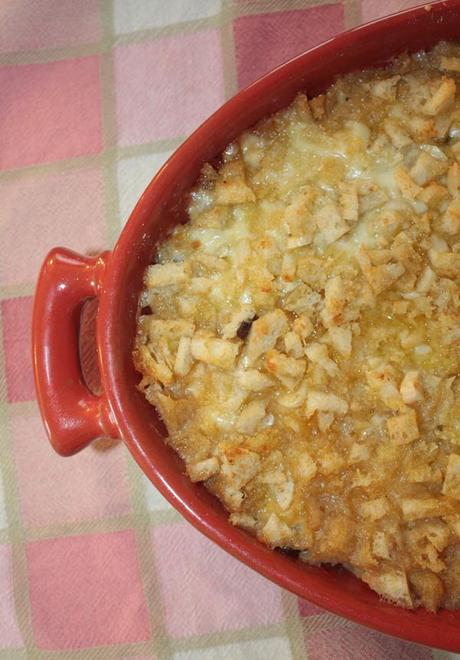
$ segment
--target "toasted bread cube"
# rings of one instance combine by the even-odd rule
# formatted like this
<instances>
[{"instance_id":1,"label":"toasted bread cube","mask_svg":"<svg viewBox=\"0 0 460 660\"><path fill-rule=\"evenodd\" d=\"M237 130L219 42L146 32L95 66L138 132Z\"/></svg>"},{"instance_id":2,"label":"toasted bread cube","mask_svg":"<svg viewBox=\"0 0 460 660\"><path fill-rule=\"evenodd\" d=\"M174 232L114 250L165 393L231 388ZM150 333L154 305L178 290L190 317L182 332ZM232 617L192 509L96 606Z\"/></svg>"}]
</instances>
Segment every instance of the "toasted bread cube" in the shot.
<instances>
[{"instance_id":1,"label":"toasted bread cube","mask_svg":"<svg viewBox=\"0 0 460 660\"><path fill-rule=\"evenodd\" d=\"M310 336L313 330L313 325L310 319L306 314L302 314L295 319L293 323L293 330L304 340L309 336Z\"/></svg>"},{"instance_id":2,"label":"toasted bread cube","mask_svg":"<svg viewBox=\"0 0 460 660\"><path fill-rule=\"evenodd\" d=\"M251 435L255 433L266 413L265 402L257 398L246 405L241 412L236 425L237 431L241 433Z\"/></svg>"},{"instance_id":3,"label":"toasted bread cube","mask_svg":"<svg viewBox=\"0 0 460 660\"><path fill-rule=\"evenodd\" d=\"M314 217L318 230L318 235L327 246L333 243L350 230L350 226L345 221L335 203L331 202L326 202L316 213Z\"/></svg>"},{"instance_id":4,"label":"toasted bread cube","mask_svg":"<svg viewBox=\"0 0 460 660\"><path fill-rule=\"evenodd\" d=\"M402 195L406 198L410 200L415 200L422 192L423 188L417 185L404 167L400 166L395 169L394 176L395 181Z\"/></svg>"},{"instance_id":5,"label":"toasted bread cube","mask_svg":"<svg viewBox=\"0 0 460 660\"><path fill-rule=\"evenodd\" d=\"M173 375L171 369L162 361L156 359L145 345L139 345L134 353L135 364L139 371L146 375L153 380L157 380L165 385L172 383Z\"/></svg>"},{"instance_id":6,"label":"toasted bread cube","mask_svg":"<svg viewBox=\"0 0 460 660\"><path fill-rule=\"evenodd\" d=\"M233 313L230 319L226 324L222 326L222 339L232 339L236 337L239 329L241 325L245 323L249 325L250 321L254 318L255 314L254 310L251 308L245 308L237 311Z\"/></svg>"},{"instance_id":7,"label":"toasted bread cube","mask_svg":"<svg viewBox=\"0 0 460 660\"><path fill-rule=\"evenodd\" d=\"M402 149L408 145L412 144L412 139L404 130L396 120L390 118L386 118L383 123L383 127L386 133L390 139L394 147L398 149Z\"/></svg>"},{"instance_id":8,"label":"toasted bread cube","mask_svg":"<svg viewBox=\"0 0 460 660\"><path fill-rule=\"evenodd\" d=\"M350 449L349 458L349 463L352 464L368 460L370 455L369 448L365 445L355 442L354 442Z\"/></svg>"},{"instance_id":9,"label":"toasted bread cube","mask_svg":"<svg viewBox=\"0 0 460 660\"><path fill-rule=\"evenodd\" d=\"M261 391L274 385L274 381L270 377L256 369L248 369L237 373L237 383L244 389L250 391Z\"/></svg>"},{"instance_id":10,"label":"toasted bread cube","mask_svg":"<svg viewBox=\"0 0 460 660\"><path fill-rule=\"evenodd\" d=\"M322 320L326 327L339 324L343 321L343 313L347 302L345 288L343 280L339 274L335 276L331 277L326 281L324 299L325 306L321 316Z\"/></svg>"},{"instance_id":11,"label":"toasted bread cube","mask_svg":"<svg viewBox=\"0 0 460 660\"><path fill-rule=\"evenodd\" d=\"M449 193L448 189L444 186L436 182L431 182L433 183L428 184L418 196L418 199L425 203L430 209L437 209L442 201L448 197Z\"/></svg>"},{"instance_id":12,"label":"toasted bread cube","mask_svg":"<svg viewBox=\"0 0 460 660\"><path fill-rule=\"evenodd\" d=\"M442 215L439 227L441 231L449 235L454 235L460 232L460 198L457 197L451 201L449 205L443 215Z\"/></svg>"},{"instance_id":13,"label":"toasted bread cube","mask_svg":"<svg viewBox=\"0 0 460 660\"><path fill-rule=\"evenodd\" d=\"M182 376L187 375L190 370L193 363L193 358L191 348L191 338L183 336L180 340L174 364L174 371L177 375Z\"/></svg>"},{"instance_id":14,"label":"toasted bread cube","mask_svg":"<svg viewBox=\"0 0 460 660\"><path fill-rule=\"evenodd\" d=\"M358 509L359 513L362 517L372 521L378 520L384 516L389 512L390 508L387 500L384 496L376 499L363 502L359 505Z\"/></svg>"},{"instance_id":15,"label":"toasted bread cube","mask_svg":"<svg viewBox=\"0 0 460 660\"><path fill-rule=\"evenodd\" d=\"M441 605L444 594L444 585L440 577L431 571L421 569L410 572L409 581L416 598L416 606L418 598L420 603L430 611L436 612Z\"/></svg>"},{"instance_id":16,"label":"toasted bread cube","mask_svg":"<svg viewBox=\"0 0 460 660\"><path fill-rule=\"evenodd\" d=\"M389 263L363 269L363 273L372 289L377 296L385 290L391 288L395 283L405 272L405 267L399 263Z\"/></svg>"},{"instance_id":17,"label":"toasted bread cube","mask_svg":"<svg viewBox=\"0 0 460 660\"><path fill-rule=\"evenodd\" d=\"M339 199L342 208L342 212L344 220L352 222L357 222L359 213L359 203L357 185L355 182L347 181L348 182L339 184L340 195Z\"/></svg>"},{"instance_id":18,"label":"toasted bread cube","mask_svg":"<svg viewBox=\"0 0 460 660\"><path fill-rule=\"evenodd\" d=\"M280 277L286 282L293 282L295 278L297 266L297 261L294 254L287 252L283 255L281 267L281 272Z\"/></svg>"},{"instance_id":19,"label":"toasted bread cube","mask_svg":"<svg viewBox=\"0 0 460 660\"><path fill-rule=\"evenodd\" d=\"M301 358L304 354L303 346L300 338L296 331L289 331L284 337L284 342L286 353L295 358Z\"/></svg>"},{"instance_id":20,"label":"toasted bread cube","mask_svg":"<svg viewBox=\"0 0 460 660\"><path fill-rule=\"evenodd\" d=\"M306 361L303 359L297 359L289 357L274 349L272 349L266 353L266 359L265 364L268 371L274 375L284 384L288 387L293 387L303 375L306 369Z\"/></svg>"},{"instance_id":21,"label":"toasted bread cube","mask_svg":"<svg viewBox=\"0 0 460 660\"><path fill-rule=\"evenodd\" d=\"M448 497L455 499L460 500L460 455L456 454L450 454L448 460L447 469L445 475L442 491L442 493Z\"/></svg>"},{"instance_id":22,"label":"toasted bread cube","mask_svg":"<svg viewBox=\"0 0 460 660\"><path fill-rule=\"evenodd\" d=\"M284 212L282 220L286 225L290 235L295 237L299 236L303 236L307 242L304 244L310 244L313 238L314 226L310 221L311 207L314 196L312 188L304 187L292 196L290 202Z\"/></svg>"},{"instance_id":23,"label":"toasted bread cube","mask_svg":"<svg viewBox=\"0 0 460 660\"><path fill-rule=\"evenodd\" d=\"M376 557L384 559L390 559L390 546L388 534L381 531L377 531L374 535L372 543L372 552Z\"/></svg>"},{"instance_id":24,"label":"toasted bread cube","mask_svg":"<svg viewBox=\"0 0 460 660\"><path fill-rule=\"evenodd\" d=\"M450 108L455 101L456 85L453 79L445 76L437 89L429 100L424 104L423 111L427 114L432 115L436 115Z\"/></svg>"},{"instance_id":25,"label":"toasted bread cube","mask_svg":"<svg viewBox=\"0 0 460 660\"><path fill-rule=\"evenodd\" d=\"M260 468L260 458L258 454L241 447L225 449L222 454L221 467L221 474L227 481L230 486L236 489L241 489L256 475Z\"/></svg>"},{"instance_id":26,"label":"toasted bread cube","mask_svg":"<svg viewBox=\"0 0 460 660\"><path fill-rule=\"evenodd\" d=\"M220 468L218 459L215 457L211 457L209 458L187 466L187 472L191 480L194 482L204 481L218 473Z\"/></svg>"},{"instance_id":27,"label":"toasted bread cube","mask_svg":"<svg viewBox=\"0 0 460 660\"><path fill-rule=\"evenodd\" d=\"M328 412L332 412L335 414L343 416L348 412L348 403L343 399L334 394L317 391L310 391L307 396L306 414L309 419L317 411Z\"/></svg>"},{"instance_id":28,"label":"toasted bread cube","mask_svg":"<svg viewBox=\"0 0 460 660\"><path fill-rule=\"evenodd\" d=\"M254 193L245 180L243 161L233 160L223 165L220 171L220 175L216 183L214 191L216 204L223 205L227 205L242 204L250 202L254 202L256 198Z\"/></svg>"},{"instance_id":29,"label":"toasted bread cube","mask_svg":"<svg viewBox=\"0 0 460 660\"><path fill-rule=\"evenodd\" d=\"M294 496L294 484L292 480L286 478L281 482L275 484L271 487L278 505L284 512L291 506Z\"/></svg>"},{"instance_id":30,"label":"toasted bread cube","mask_svg":"<svg viewBox=\"0 0 460 660\"><path fill-rule=\"evenodd\" d=\"M350 357L352 350L352 334L350 326L331 326L328 331L328 336L330 339L333 346L339 353L345 357Z\"/></svg>"},{"instance_id":31,"label":"toasted bread cube","mask_svg":"<svg viewBox=\"0 0 460 660\"><path fill-rule=\"evenodd\" d=\"M410 171L410 175L413 181L419 186L424 186L434 179L447 172L448 166L447 162L438 160L426 152L422 152L417 159Z\"/></svg>"},{"instance_id":32,"label":"toasted bread cube","mask_svg":"<svg viewBox=\"0 0 460 660\"><path fill-rule=\"evenodd\" d=\"M323 433L330 428L334 421L334 414L330 412L325 412L319 411L317 414L317 419L319 431Z\"/></svg>"},{"instance_id":33,"label":"toasted bread cube","mask_svg":"<svg viewBox=\"0 0 460 660\"><path fill-rule=\"evenodd\" d=\"M404 519L407 521L412 521L435 516L448 514L447 513L451 511L445 503L438 499L432 498L401 498L400 503Z\"/></svg>"},{"instance_id":34,"label":"toasted bread cube","mask_svg":"<svg viewBox=\"0 0 460 660\"><path fill-rule=\"evenodd\" d=\"M318 120L324 117L326 113L326 97L324 94L320 94L309 101L309 102L313 117Z\"/></svg>"},{"instance_id":35,"label":"toasted bread cube","mask_svg":"<svg viewBox=\"0 0 460 660\"><path fill-rule=\"evenodd\" d=\"M369 584L370 587L387 600L402 607L411 608L413 607L412 599L410 593L406 575L403 571L384 572L383 568L381 573L374 573L366 571L362 574L362 579Z\"/></svg>"},{"instance_id":36,"label":"toasted bread cube","mask_svg":"<svg viewBox=\"0 0 460 660\"><path fill-rule=\"evenodd\" d=\"M257 524L257 520L252 516L248 514L244 513L232 513L229 518L230 522L234 525L242 528L248 530L254 530Z\"/></svg>"},{"instance_id":37,"label":"toasted bread cube","mask_svg":"<svg viewBox=\"0 0 460 660\"><path fill-rule=\"evenodd\" d=\"M145 278L145 283L148 288L160 288L168 286L182 284L190 277L190 269L189 264L182 262L178 263L172 262L168 262L163 264L154 264L148 267Z\"/></svg>"},{"instance_id":38,"label":"toasted bread cube","mask_svg":"<svg viewBox=\"0 0 460 660\"><path fill-rule=\"evenodd\" d=\"M420 293L428 293L437 279L435 274L430 266L426 266L422 272L417 282L416 287L416 291Z\"/></svg>"},{"instance_id":39,"label":"toasted bread cube","mask_svg":"<svg viewBox=\"0 0 460 660\"><path fill-rule=\"evenodd\" d=\"M230 341L214 337L210 337L205 334L198 331L193 337L191 341L191 351L192 355L195 359L215 366L224 369L232 369L239 350L239 345Z\"/></svg>"},{"instance_id":40,"label":"toasted bread cube","mask_svg":"<svg viewBox=\"0 0 460 660\"><path fill-rule=\"evenodd\" d=\"M278 403L283 406L287 408L297 408L303 404L306 400L308 389L307 382L303 380L297 389L289 391L285 394L281 394L278 398Z\"/></svg>"},{"instance_id":41,"label":"toasted bread cube","mask_svg":"<svg viewBox=\"0 0 460 660\"><path fill-rule=\"evenodd\" d=\"M390 101L395 100L396 96L397 88L398 83L401 78L401 75L395 75L388 78L381 79L370 82L368 85L373 96L380 99Z\"/></svg>"},{"instance_id":42,"label":"toasted bread cube","mask_svg":"<svg viewBox=\"0 0 460 660\"><path fill-rule=\"evenodd\" d=\"M317 342L312 342L305 347L305 352L309 360L323 368L330 377L336 376L339 372L337 365L333 360L329 358L327 345Z\"/></svg>"},{"instance_id":43,"label":"toasted bread cube","mask_svg":"<svg viewBox=\"0 0 460 660\"><path fill-rule=\"evenodd\" d=\"M438 252L434 250L430 250L429 257L430 255L431 262L434 269L438 275L452 279L460 279L460 253L448 252Z\"/></svg>"},{"instance_id":44,"label":"toasted bread cube","mask_svg":"<svg viewBox=\"0 0 460 660\"><path fill-rule=\"evenodd\" d=\"M400 388L401 395L404 403L411 404L423 399L423 390L420 378L420 373L416 370L411 370L406 373L401 383Z\"/></svg>"},{"instance_id":45,"label":"toasted bread cube","mask_svg":"<svg viewBox=\"0 0 460 660\"><path fill-rule=\"evenodd\" d=\"M302 481L306 483L310 481L314 478L317 473L318 468L316 463L312 457L306 452L301 454L298 458L296 466L296 470L298 475Z\"/></svg>"},{"instance_id":46,"label":"toasted bread cube","mask_svg":"<svg viewBox=\"0 0 460 660\"><path fill-rule=\"evenodd\" d=\"M282 546L286 544L291 534L291 530L284 522L280 520L276 514L272 513L268 519L262 530L262 538L267 544L273 547Z\"/></svg>"},{"instance_id":47,"label":"toasted bread cube","mask_svg":"<svg viewBox=\"0 0 460 660\"><path fill-rule=\"evenodd\" d=\"M456 162L449 166L447 174L447 186L449 194L453 197L458 197L459 193L460 185L460 165Z\"/></svg>"},{"instance_id":48,"label":"toasted bread cube","mask_svg":"<svg viewBox=\"0 0 460 660\"><path fill-rule=\"evenodd\" d=\"M411 411L390 417L387 421L387 429L391 440L395 443L400 445L409 444L420 437L415 410L409 410Z\"/></svg>"},{"instance_id":49,"label":"toasted bread cube","mask_svg":"<svg viewBox=\"0 0 460 660\"><path fill-rule=\"evenodd\" d=\"M285 334L288 330L288 324L286 315L279 308L266 314L253 322L247 341L246 356L250 364L254 363L261 355L274 347L279 336Z\"/></svg>"}]
</instances>

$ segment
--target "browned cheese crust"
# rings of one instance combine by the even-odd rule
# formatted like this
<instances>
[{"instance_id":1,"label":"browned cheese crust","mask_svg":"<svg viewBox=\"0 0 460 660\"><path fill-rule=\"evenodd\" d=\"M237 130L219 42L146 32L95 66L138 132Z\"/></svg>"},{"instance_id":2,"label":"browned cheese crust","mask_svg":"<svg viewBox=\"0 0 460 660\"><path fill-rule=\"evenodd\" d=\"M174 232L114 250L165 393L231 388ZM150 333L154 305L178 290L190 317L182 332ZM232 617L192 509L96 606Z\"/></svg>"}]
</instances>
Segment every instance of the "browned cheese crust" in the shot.
<instances>
[{"instance_id":1,"label":"browned cheese crust","mask_svg":"<svg viewBox=\"0 0 460 660\"><path fill-rule=\"evenodd\" d=\"M284 110L258 123L227 147L218 170L207 164L191 196L188 224L179 226L159 248L156 263L147 269L139 306L152 312L140 316L134 358L143 378L139 386L164 419L169 433L168 443L180 454L192 481L201 481L226 504L232 523L250 531L269 546L295 548L305 562L344 564L383 597L403 607L460 608L460 177L460 46L445 42L428 54L401 57L386 69L350 75L337 80L327 93L309 101L302 93Z\"/></svg>"}]
</instances>

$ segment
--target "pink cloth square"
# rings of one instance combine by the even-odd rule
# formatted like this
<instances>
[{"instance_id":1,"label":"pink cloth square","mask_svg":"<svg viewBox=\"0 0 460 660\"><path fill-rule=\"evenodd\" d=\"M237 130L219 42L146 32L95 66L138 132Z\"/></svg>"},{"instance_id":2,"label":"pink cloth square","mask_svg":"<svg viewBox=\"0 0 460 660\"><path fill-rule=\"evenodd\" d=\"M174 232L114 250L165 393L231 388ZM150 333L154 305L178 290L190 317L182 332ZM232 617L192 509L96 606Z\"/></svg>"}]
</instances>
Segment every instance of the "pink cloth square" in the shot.
<instances>
[{"instance_id":1,"label":"pink cloth square","mask_svg":"<svg viewBox=\"0 0 460 660\"><path fill-rule=\"evenodd\" d=\"M0 545L0 644L0 648L19 648L23 646L23 642L16 618L13 594L13 587L11 557L11 550L9 546L5 545Z\"/></svg>"},{"instance_id":2,"label":"pink cloth square","mask_svg":"<svg viewBox=\"0 0 460 660\"><path fill-rule=\"evenodd\" d=\"M239 17L234 22L234 33L238 82L240 87L244 87L271 69L303 51L329 38L344 28L344 16L342 4L329 4L300 10L277 12Z\"/></svg>"},{"instance_id":3,"label":"pink cloth square","mask_svg":"<svg viewBox=\"0 0 460 660\"><path fill-rule=\"evenodd\" d=\"M2 3L2 7L0 23L1 36L0 43L0 52L7 52L47 48L66 47L97 41L100 37L100 25L99 4L97 0L58 0L41 0L37 2L32 2L25 0L8 0Z\"/></svg>"},{"instance_id":4,"label":"pink cloth square","mask_svg":"<svg viewBox=\"0 0 460 660\"><path fill-rule=\"evenodd\" d=\"M70 459L66 460L56 454L50 444L38 413L34 415L25 415L11 418L11 430L14 446L14 454L17 472L23 522L26 527L64 523L75 523L105 517L123 516L131 512L126 470L125 448L120 444L102 452L90 447Z\"/></svg>"},{"instance_id":5,"label":"pink cloth square","mask_svg":"<svg viewBox=\"0 0 460 660\"><path fill-rule=\"evenodd\" d=\"M308 636L306 640L308 660L324 660L328 658L340 658L340 660L432 660L432 653L429 648L403 641L396 638L372 631L360 626L352 625L353 626L341 627L315 632Z\"/></svg>"},{"instance_id":6,"label":"pink cloth square","mask_svg":"<svg viewBox=\"0 0 460 660\"><path fill-rule=\"evenodd\" d=\"M0 276L2 283L12 285L32 282L36 280L40 266L50 248L59 245L67 245L73 249L81 252L102 250L106 245L102 173L99 168L92 167L88 168L46 173L4 181L1 194L2 210L0 217L0 233L4 244L15 248L0 250Z\"/></svg>"},{"instance_id":7,"label":"pink cloth square","mask_svg":"<svg viewBox=\"0 0 460 660\"><path fill-rule=\"evenodd\" d=\"M41 649L53 650L86 648L100 645L123 644L145 641L150 638L149 617L140 575L135 533L131 530L114 533L64 537L27 543L28 572L33 628L37 646Z\"/></svg>"},{"instance_id":8,"label":"pink cloth square","mask_svg":"<svg viewBox=\"0 0 460 660\"><path fill-rule=\"evenodd\" d=\"M10 402L26 401L35 399L35 390L33 376L31 356L31 330L33 297L20 297L1 301L1 311L3 323L3 333L6 385L7 397Z\"/></svg>"},{"instance_id":9,"label":"pink cloth square","mask_svg":"<svg viewBox=\"0 0 460 660\"><path fill-rule=\"evenodd\" d=\"M315 615L325 614L326 611L319 607L303 599L298 598L298 607L299 613L301 617L307 617Z\"/></svg>"},{"instance_id":10,"label":"pink cloth square","mask_svg":"<svg viewBox=\"0 0 460 660\"><path fill-rule=\"evenodd\" d=\"M198 32L165 37L150 41L118 47L114 51L114 59L116 86L118 130L119 143L123 145L133 144L187 135L194 129L223 102L224 98L220 34L218 30L211 29Z\"/></svg>"},{"instance_id":11,"label":"pink cloth square","mask_svg":"<svg viewBox=\"0 0 460 660\"><path fill-rule=\"evenodd\" d=\"M363 22L370 21L408 8L416 6L421 4L420 0L386 0L383 3L382 0L361 0L361 14Z\"/></svg>"},{"instance_id":12,"label":"pink cloth square","mask_svg":"<svg viewBox=\"0 0 460 660\"><path fill-rule=\"evenodd\" d=\"M160 589L165 611L165 623L168 634L175 638L207 634L273 624L282 620L281 590L227 554L186 523L157 526L152 531L153 550L159 575Z\"/></svg>"},{"instance_id":13,"label":"pink cloth square","mask_svg":"<svg viewBox=\"0 0 460 660\"><path fill-rule=\"evenodd\" d=\"M102 144L100 108L99 57L86 57L77 59L34 64L0 67L0 88L2 92L2 120L0 124L0 169L13 168L100 152Z\"/></svg>"}]
</instances>

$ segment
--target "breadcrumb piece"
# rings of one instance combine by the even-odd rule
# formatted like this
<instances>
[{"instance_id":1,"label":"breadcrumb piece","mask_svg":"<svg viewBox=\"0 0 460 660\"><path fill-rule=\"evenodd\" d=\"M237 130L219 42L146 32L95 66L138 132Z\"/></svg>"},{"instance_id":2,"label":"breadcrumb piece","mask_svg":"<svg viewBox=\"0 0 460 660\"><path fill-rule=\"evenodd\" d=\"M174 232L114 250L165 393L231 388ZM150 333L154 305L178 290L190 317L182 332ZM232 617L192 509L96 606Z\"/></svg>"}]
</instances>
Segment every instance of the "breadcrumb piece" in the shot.
<instances>
[{"instance_id":1,"label":"breadcrumb piece","mask_svg":"<svg viewBox=\"0 0 460 660\"><path fill-rule=\"evenodd\" d=\"M304 453L300 454L296 463L296 470L298 474L302 481L306 483L310 481L314 478L317 473L318 468L316 463L312 457L308 453Z\"/></svg>"},{"instance_id":2,"label":"breadcrumb piece","mask_svg":"<svg viewBox=\"0 0 460 660\"><path fill-rule=\"evenodd\" d=\"M268 519L262 530L262 536L266 543L273 547L282 546L287 543L288 540L291 535L291 531L287 524L280 520L276 514L272 513Z\"/></svg>"},{"instance_id":3,"label":"breadcrumb piece","mask_svg":"<svg viewBox=\"0 0 460 660\"><path fill-rule=\"evenodd\" d=\"M405 573L401 571L374 573L365 570L361 576L363 580L369 584L369 586L384 598L402 607L412 608L413 604L408 584L407 578Z\"/></svg>"},{"instance_id":4,"label":"breadcrumb piece","mask_svg":"<svg viewBox=\"0 0 460 660\"><path fill-rule=\"evenodd\" d=\"M400 505L402 510L403 516L406 521L412 521L434 516L444 515L450 512L448 506L444 503L437 499L433 498L420 499L416 498L402 498L400 501Z\"/></svg>"},{"instance_id":5,"label":"breadcrumb piece","mask_svg":"<svg viewBox=\"0 0 460 660\"><path fill-rule=\"evenodd\" d=\"M374 521L378 520L387 514L390 510L390 508L387 499L384 497L366 501L361 503L358 508L359 514L363 517L368 519Z\"/></svg>"},{"instance_id":6,"label":"breadcrumb piece","mask_svg":"<svg viewBox=\"0 0 460 660\"><path fill-rule=\"evenodd\" d=\"M340 203L342 208L342 212L344 220L354 223L358 221L359 207L359 203L357 185L355 182L348 182L339 184L340 198Z\"/></svg>"},{"instance_id":7,"label":"breadcrumb piece","mask_svg":"<svg viewBox=\"0 0 460 660\"><path fill-rule=\"evenodd\" d=\"M405 404L412 404L423 399L423 390L419 371L415 370L411 370L406 373L400 385L400 390L402 398Z\"/></svg>"},{"instance_id":8,"label":"breadcrumb piece","mask_svg":"<svg viewBox=\"0 0 460 660\"><path fill-rule=\"evenodd\" d=\"M418 185L415 182L403 166L400 166L395 169L394 174L394 178L395 182L399 189L402 195L406 198L410 200L414 200L421 194L423 189Z\"/></svg>"},{"instance_id":9,"label":"breadcrumb piece","mask_svg":"<svg viewBox=\"0 0 460 660\"><path fill-rule=\"evenodd\" d=\"M190 275L190 265L184 262L177 263L171 262L172 263L154 264L148 267L145 278L145 283L148 288L156 288L180 284L186 281Z\"/></svg>"},{"instance_id":10,"label":"breadcrumb piece","mask_svg":"<svg viewBox=\"0 0 460 660\"><path fill-rule=\"evenodd\" d=\"M415 183L419 186L424 186L434 179L447 172L448 166L446 162L440 161L423 151L418 157L410 172L410 176Z\"/></svg>"},{"instance_id":11,"label":"breadcrumb piece","mask_svg":"<svg viewBox=\"0 0 460 660\"><path fill-rule=\"evenodd\" d=\"M331 342L334 347L339 353L345 357L350 357L352 350L352 332L350 327L338 326L331 326L328 331L328 337L330 338Z\"/></svg>"},{"instance_id":12,"label":"breadcrumb piece","mask_svg":"<svg viewBox=\"0 0 460 660\"><path fill-rule=\"evenodd\" d=\"M216 457L212 457L193 464L187 464L187 472L190 478L194 482L204 481L212 476L218 473L220 468L218 459Z\"/></svg>"},{"instance_id":13,"label":"breadcrumb piece","mask_svg":"<svg viewBox=\"0 0 460 660\"><path fill-rule=\"evenodd\" d=\"M311 418L316 411L331 412L344 416L348 411L348 403L343 399L334 394L317 391L310 391L307 396L306 414L307 418Z\"/></svg>"},{"instance_id":14,"label":"breadcrumb piece","mask_svg":"<svg viewBox=\"0 0 460 660\"><path fill-rule=\"evenodd\" d=\"M193 358L191 348L191 338L183 336L180 340L179 343L174 365L174 371L177 375L182 376L186 376L190 370L193 363Z\"/></svg>"},{"instance_id":15,"label":"breadcrumb piece","mask_svg":"<svg viewBox=\"0 0 460 660\"><path fill-rule=\"evenodd\" d=\"M193 358L223 369L232 369L237 355L239 351L239 344L227 340L214 337L210 337L198 331L196 332L191 341L191 351Z\"/></svg>"},{"instance_id":16,"label":"breadcrumb piece","mask_svg":"<svg viewBox=\"0 0 460 660\"><path fill-rule=\"evenodd\" d=\"M245 354L248 359L249 364L253 364L261 355L274 347L279 336L284 334L288 329L288 324L286 315L279 308L264 315L252 323L249 335Z\"/></svg>"},{"instance_id":17,"label":"breadcrumb piece","mask_svg":"<svg viewBox=\"0 0 460 660\"><path fill-rule=\"evenodd\" d=\"M303 359L297 359L289 357L274 349L272 349L266 353L266 362L265 362L267 370L275 376L288 387L292 387L298 382L305 372L306 366L306 361Z\"/></svg>"},{"instance_id":18,"label":"breadcrumb piece","mask_svg":"<svg viewBox=\"0 0 460 660\"><path fill-rule=\"evenodd\" d=\"M415 409L410 411L391 417L387 420L387 429L391 440L395 443L401 445L408 444L419 438L420 434L417 422Z\"/></svg>"},{"instance_id":19,"label":"breadcrumb piece","mask_svg":"<svg viewBox=\"0 0 460 660\"><path fill-rule=\"evenodd\" d=\"M230 448L222 452L221 463L221 473L231 487L238 490L245 486L255 475L259 471L260 465L260 458L258 454L241 447Z\"/></svg>"},{"instance_id":20,"label":"breadcrumb piece","mask_svg":"<svg viewBox=\"0 0 460 660\"><path fill-rule=\"evenodd\" d=\"M460 500L460 455L454 454L450 454L448 460L442 491L443 494L453 499Z\"/></svg>"},{"instance_id":21,"label":"breadcrumb piece","mask_svg":"<svg viewBox=\"0 0 460 660\"><path fill-rule=\"evenodd\" d=\"M452 200L444 213L441 218L439 226L439 230L449 235L454 235L460 232L460 198L456 198Z\"/></svg>"},{"instance_id":22,"label":"breadcrumb piece","mask_svg":"<svg viewBox=\"0 0 460 660\"><path fill-rule=\"evenodd\" d=\"M305 353L310 360L324 369L330 377L338 375L339 371L337 365L329 356L327 346L318 342L314 342L307 345L305 349Z\"/></svg>"},{"instance_id":23,"label":"breadcrumb piece","mask_svg":"<svg viewBox=\"0 0 460 660\"><path fill-rule=\"evenodd\" d=\"M243 389L251 391L260 391L268 388L274 385L273 379L256 369L247 369L238 373L237 378L238 383Z\"/></svg>"},{"instance_id":24,"label":"breadcrumb piece","mask_svg":"<svg viewBox=\"0 0 460 660\"><path fill-rule=\"evenodd\" d=\"M318 234L320 238L326 245L330 245L336 241L350 230L350 226L344 220L337 206L332 202L326 202L315 214L315 219L318 230Z\"/></svg>"},{"instance_id":25,"label":"breadcrumb piece","mask_svg":"<svg viewBox=\"0 0 460 660\"><path fill-rule=\"evenodd\" d=\"M423 108L423 111L427 114L432 115L436 115L446 110L451 107L455 100L456 86L455 81L451 78L447 77L443 77L442 82L431 97L426 103Z\"/></svg>"},{"instance_id":26,"label":"breadcrumb piece","mask_svg":"<svg viewBox=\"0 0 460 660\"><path fill-rule=\"evenodd\" d=\"M254 434L265 416L265 402L259 399L257 400L253 400L244 407L238 419L236 426L238 432L245 434Z\"/></svg>"}]
</instances>

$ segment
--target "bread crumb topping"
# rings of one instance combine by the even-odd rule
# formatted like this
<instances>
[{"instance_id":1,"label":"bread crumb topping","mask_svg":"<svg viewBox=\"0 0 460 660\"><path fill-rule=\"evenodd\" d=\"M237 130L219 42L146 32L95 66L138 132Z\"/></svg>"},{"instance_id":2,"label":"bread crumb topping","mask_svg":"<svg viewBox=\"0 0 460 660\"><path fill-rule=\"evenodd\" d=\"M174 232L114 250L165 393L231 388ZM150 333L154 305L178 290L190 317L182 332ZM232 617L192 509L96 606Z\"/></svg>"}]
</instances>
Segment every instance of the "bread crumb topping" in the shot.
<instances>
[{"instance_id":1,"label":"bread crumb topping","mask_svg":"<svg viewBox=\"0 0 460 660\"><path fill-rule=\"evenodd\" d=\"M168 443L183 457L190 479L202 482L225 503L232 521L272 547L293 547L305 562L343 564L387 600L404 607L460 608L460 101L460 45L442 42L431 52L399 57L388 68L340 77L327 93L310 100L300 93L289 107L260 122L226 148L219 169L206 164L190 198L189 223L178 227L158 248L156 262L147 269L139 308L150 311L139 316L134 360L143 377L139 387L159 412L169 431Z\"/></svg>"}]
</instances>

